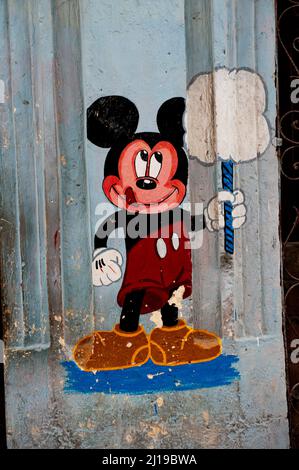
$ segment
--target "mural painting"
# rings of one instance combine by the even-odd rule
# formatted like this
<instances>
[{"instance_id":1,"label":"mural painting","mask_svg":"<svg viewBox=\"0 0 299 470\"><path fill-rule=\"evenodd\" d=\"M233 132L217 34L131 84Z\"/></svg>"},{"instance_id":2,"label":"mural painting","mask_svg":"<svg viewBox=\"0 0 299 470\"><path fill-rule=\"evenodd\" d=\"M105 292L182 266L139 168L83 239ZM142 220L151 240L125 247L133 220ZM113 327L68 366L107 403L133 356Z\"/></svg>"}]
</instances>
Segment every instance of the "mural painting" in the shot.
<instances>
[{"instance_id":1,"label":"mural painting","mask_svg":"<svg viewBox=\"0 0 299 470\"><path fill-rule=\"evenodd\" d=\"M162 104L157 114L157 125L159 132L136 132L140 114L133 102L124 97L116 95L99 97L87 110L87 137L92 144L107 149L102 186L106 197L117 209L101 223L95 234L92 267L93 285L98 289L105 289L122 278L122 284L116 300L122 309L119 321L111 331L95 331L79 340L73 351L74 363L64 363L68 374L66 390L82 392L99 391L106 393L149 393L224 385L238 378L238 372L233 366L239 359L222 353L222 341L214 332L192 328L180 315L173 295L180 289L183 299L190 297L192 292L192 273L191 250L200 248L195 235L206 229L213 232L225 229L224 249L231 256L234 251L234 230L242 228L247 218L244 193L234 187L233 169L235 164L256 158L266 150L269 140L268 124L264 114L266 107L266 96L264 84L258 75L248 70L231 71L220 69L214 72L195 77L189 85L186 114L184 97L171 98ZM191 211L184 208L188 179L188 157L184 147L188 148L189 158L197 158L202 164L214 164L217 160L221 161L223 187L209 202L203 211L201 200L191 206ZM124 234L126 250L126 263L124 267L122 254L114 248L109 247L109 237L120 228ZM161 312L162 325L147 333L142 324L142 316L158 310ZM236 141L232 143L228 125L237 128ZM155 376L161 376L152 387L146 379ZM248 106L259 110L248 119ZM244 132L245 138L239 140L240 132ZM98 386L98 376L105 385ZM185 123L188 129L187 140L185 134Z\"/></svg>"},{"instance_id":2,"label":"mural painting","mask_svg":"<svg viewBox=\"0 0 299 470\"><path fill-rule=\"evenodd\" d=\"M266 106L266 91L265 86L261 78L257 73L247 69L229 69L222 67L209 74L201 74L193 78L188 88L187 122L192 130L189 134L188 147L190 158L197 158L202 164L209 165L221 162L222 181L223 189L233 193L234 165L254 160L266 151L270 141L269 125L265 116ZM243 224L246 213L245 205L238 213L239 219L234 221L234 213L231 201L227 200L224 204L224 209L220 216L221 220L220 226L224 225L225 235L225 240L224 244L226 252L230 254L234 254L234 228L238 228ZM210 229L215 227L214 221Z\"/></svg>"}]
</instances>

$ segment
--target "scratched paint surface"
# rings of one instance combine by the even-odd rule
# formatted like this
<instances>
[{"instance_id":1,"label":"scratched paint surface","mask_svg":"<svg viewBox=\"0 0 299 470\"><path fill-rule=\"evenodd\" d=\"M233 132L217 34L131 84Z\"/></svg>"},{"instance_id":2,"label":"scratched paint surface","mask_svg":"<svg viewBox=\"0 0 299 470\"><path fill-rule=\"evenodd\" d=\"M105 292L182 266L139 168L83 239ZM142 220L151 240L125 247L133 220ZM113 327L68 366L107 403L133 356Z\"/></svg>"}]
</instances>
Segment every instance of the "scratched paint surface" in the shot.
<instances>
[{"instance_id":1,"label":"scratched paint surface","mask_svg":"<svg viewBox=\"0 0 299 470\"><path fill-rule=\"evenodd\" d=\"M195 286L192 302L184 302L185 316L196 326L217 332L226 339L225 353L238 356L237 366L241 378L221 388L197 382L197 388L175 393L164 393L158 416L151 413L154 403L161 403L160 391L135 395L122 391L122 381L129 371L118 371L118 393L79 393L66 390L65 378L74 379L73 388L97 377L82 374L71 362L67 370L60 363L71 359L69 352L79 338L95 329L109 329L120 316L115 300L117 287L104 291L92 289L90 263L92 240L98 218L97 207L104 199L101 187L105 152L99 152L87 142L84 128L86 108L100 95L118 93L133 100L141 111L140 131L154 128L156 109L169 97L186 95L186 58L188 82L199 73L206 73L217 67L248 67L262 76L267 88L267 117L274 132L276 111L275 68L275 16L273 0L187 0L184 14L184 0L81 0L29 0L19 9L19 0L0 1L1 77L5 83L5 102L1 104L1 130L5 144L1 150L2 243L4 255L1 268L3 279L1 288L6 307L6 403L9 448L285 448L289 445L281 323L280 250L278 228L278 209L279 201L277 159L273 144L259 161L248 162L236 171L236 184L246 193L250 222L235 242L238 255L232 264L221 250L221 237L205 232L203 247L194 257L193 282ZM191 191L207 202L221 184L218 171L192 160L190 164ZM140 385L161 381L163 376L147 377L158 371L148 363L149 370ZM152 328L157 315L143 320ZM185 57L185 32L187 40Z\"/></svg>"},{"instance_id":2,"label":"scratched paint surface","mask_svg":"<svg viewBox=\"0 0 299 470\"><path fill-rule=\"evenodd\" d=\"M234 355L222 355L213 361L203 363L172 367L157 366L151 360L142 366L128 369L108 371L103 371L95 373L81 371L74 362L62 362L66 372L65 392L90 393L94 393L101 392L107 394L130 394L135 395L190 390L228 385L241 377L235 366L239 359Z\"/></svg>"}]
</instances>

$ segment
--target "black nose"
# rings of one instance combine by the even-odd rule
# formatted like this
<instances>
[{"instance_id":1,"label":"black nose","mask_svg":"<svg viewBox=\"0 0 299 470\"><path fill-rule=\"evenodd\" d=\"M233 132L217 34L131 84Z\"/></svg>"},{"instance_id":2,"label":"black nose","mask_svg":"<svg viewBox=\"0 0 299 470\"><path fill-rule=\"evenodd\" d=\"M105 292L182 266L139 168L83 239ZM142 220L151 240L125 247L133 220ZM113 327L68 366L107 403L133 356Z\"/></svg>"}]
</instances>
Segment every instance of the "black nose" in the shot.
<instances>
[{"instance_id":1,"label":"black nose","mask_svg":"<svg viewBox=\"0 0 299 470\"><path fill-rule=\"evenodd\" d=\"M136 184L138 188L146 190L155 189L157 185L155 181L151 179L145 178L139 178Z\"/></svg>"}]
</instances>

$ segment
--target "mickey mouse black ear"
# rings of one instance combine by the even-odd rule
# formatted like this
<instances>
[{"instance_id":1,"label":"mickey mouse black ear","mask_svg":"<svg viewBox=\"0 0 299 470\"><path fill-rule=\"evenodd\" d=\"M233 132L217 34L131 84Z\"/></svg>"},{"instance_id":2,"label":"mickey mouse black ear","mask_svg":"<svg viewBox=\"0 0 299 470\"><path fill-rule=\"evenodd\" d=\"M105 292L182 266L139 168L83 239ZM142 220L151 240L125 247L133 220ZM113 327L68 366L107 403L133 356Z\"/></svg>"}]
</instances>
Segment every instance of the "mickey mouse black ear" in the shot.
<instances>
[{"instance_id":1,"label":"mickey mouse black ear","mask_svg":"<svg viewBox=\"0 0 299 470\"><path fill-rule=\"evenodd\" d=\"M174 141L183 146L183 139L185 131L183 124L183 116L185 109L185 99L181 97L174 97L164 102L161 106L157 114L157 122L158 128L161 134L173 141Z\"/></svg>"},{"instance_id":2,"label":"mickey mouse black ear","mask_svg":"<svg viewBox=\"0 0 299 470\"><path fill-rule=\"evenodd\" d=\"M87 109L87 137L92 143L100 147L107 148L111 147L117 140L132 137L138 126L139 114L137 108L129 99L121 96L106 96L98 99Z\"/></svg>"}]
</instances>

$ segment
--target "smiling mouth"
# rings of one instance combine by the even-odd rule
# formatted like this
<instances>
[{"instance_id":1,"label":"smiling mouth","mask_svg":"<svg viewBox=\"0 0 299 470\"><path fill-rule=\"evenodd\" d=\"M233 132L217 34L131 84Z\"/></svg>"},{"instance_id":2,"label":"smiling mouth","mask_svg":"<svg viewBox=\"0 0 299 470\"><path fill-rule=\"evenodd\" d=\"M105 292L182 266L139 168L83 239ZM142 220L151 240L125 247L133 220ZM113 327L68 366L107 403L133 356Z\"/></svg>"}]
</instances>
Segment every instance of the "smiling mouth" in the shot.
<instances>
[{"instance_id":1,"label":"smiling mouth","mask_svg":"<svg viewBox=\"0 0 299 470\"><path fill-rule=\"evenodd\" d=\"M133 189L130 187L126 189L125 194L126 195L121 195L117 190L113 184L112 188L117 195L119 197L123 200L130 206L147 206L145 207L157 206L164 202L172 196L176 191L178 192L177 188L173 186L173 191L169 194L159 201L154 202L150 203L140 203L136 201L135 195Z\"/></svg>"},{"instance_id":2,"label":"smiling mouth","mask_svg":"<svg viewBox=\"0 0 299 470\"><path fill-rule=\"evenodd\" d=\"M136 204L136 198L133 189L130 187L128 187L125 192L125 199L128 205Z\"/></svg>"}]
</instances>

